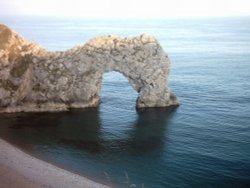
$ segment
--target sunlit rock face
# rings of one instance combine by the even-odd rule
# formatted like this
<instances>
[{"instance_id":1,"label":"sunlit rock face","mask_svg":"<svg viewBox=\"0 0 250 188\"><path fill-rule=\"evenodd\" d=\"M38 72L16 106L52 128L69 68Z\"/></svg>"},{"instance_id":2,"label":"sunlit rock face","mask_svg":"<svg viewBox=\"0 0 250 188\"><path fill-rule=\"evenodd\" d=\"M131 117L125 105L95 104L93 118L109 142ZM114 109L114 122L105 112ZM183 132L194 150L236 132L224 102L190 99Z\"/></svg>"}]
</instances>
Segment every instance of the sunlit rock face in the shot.
<instances>
[{"instance_id":1,"label":"sunlit rock face","mask_svg":"<svg viewBox=\"0 0 250 188\"><path fill-rule=\"evenodd\" d=\"M67 110L71 108L77 108L94 107L98 106L100 99L99 94L102 83L102 77L105 72L114 71L122 73L129 81L131 85L138 93L136 104L137 108L148 107L165 107L174 105L178 105L178 101L168 87L168 79L170 67L170 63L169 59L155 38L146 35L142 35L134 38L123 38L115 36L105 36L94 38L82 46L78 46L66 51L58 52L50 52L36 44L28 41L4 25L0 25L0 112L40 111L54 111Z\"/></svg>"}]
</instances>

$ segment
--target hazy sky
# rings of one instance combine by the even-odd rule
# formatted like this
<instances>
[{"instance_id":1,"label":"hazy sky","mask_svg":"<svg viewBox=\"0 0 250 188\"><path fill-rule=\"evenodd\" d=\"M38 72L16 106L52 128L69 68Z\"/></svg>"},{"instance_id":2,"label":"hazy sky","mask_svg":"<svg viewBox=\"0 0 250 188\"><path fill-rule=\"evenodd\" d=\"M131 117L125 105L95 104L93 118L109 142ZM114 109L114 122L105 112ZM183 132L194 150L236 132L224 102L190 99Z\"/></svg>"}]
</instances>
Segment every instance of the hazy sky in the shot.
<instances>
[{"instance_id":1,"label":"hazy sky","mask_svg":"<svg viewBox=\"0 0 250 188\"><path fill-rule=\"evenodd\" d=\"M0 0L0 14L15 15L23 14L34 15L45 15L68 16L76 16L102 18L157 18L174 17L197 16L231 16L250 15L250 0Z\"/></svg>"}]
</instances>

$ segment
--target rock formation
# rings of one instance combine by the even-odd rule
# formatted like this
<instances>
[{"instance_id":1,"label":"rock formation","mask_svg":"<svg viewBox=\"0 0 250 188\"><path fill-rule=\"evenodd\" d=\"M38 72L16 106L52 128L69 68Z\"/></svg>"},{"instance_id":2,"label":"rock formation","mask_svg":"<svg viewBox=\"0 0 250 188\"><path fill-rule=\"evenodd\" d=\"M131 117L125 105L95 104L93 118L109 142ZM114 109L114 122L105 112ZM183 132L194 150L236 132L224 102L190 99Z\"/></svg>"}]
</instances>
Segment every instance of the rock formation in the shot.
<instances>
[{"instance_id":1,"label":"rock formation","mask_svg":"<svg viewBox=\"0 0 250 188\"><path fill-rule=\"evenodd\" d=\"M172 94L168 87L168 79L170 67L170 63L169 59L155 38L145 35L133 38L123 38L115 36L106 36L94 38L82 46L78 46L66 51L58 52L50 52L36 44L26 40L22 37L4 25L0 25L0 112L40 111L55 111L66 110L70 108L77 108L94 107L98 105L100 100L99 94L102 83L102 75L106 72L113 71L117 71L123 74L129 81L132 86L138 93L136 104L138 108L145 107L164 107L178 104L176 97Z\"/></svg>"}]
</instances>

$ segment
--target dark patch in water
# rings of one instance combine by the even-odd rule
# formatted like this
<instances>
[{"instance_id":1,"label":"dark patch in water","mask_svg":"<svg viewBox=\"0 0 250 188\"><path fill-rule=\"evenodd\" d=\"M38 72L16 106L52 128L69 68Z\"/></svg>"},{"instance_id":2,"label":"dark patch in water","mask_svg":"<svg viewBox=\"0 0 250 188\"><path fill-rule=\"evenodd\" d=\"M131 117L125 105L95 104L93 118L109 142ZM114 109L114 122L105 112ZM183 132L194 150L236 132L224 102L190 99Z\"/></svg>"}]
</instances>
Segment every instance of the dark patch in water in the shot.
<instances>
[{"instance_id":1,"label":"dark patch in water","mask_svg":"<svg viewBox=\"0 0 250 188\"><path fill-rule=\"evenodd\" d=\"M68 139L62 139L57 143L70 146L80 150L84 150L91 153L97 154L105 151L105 147L104 146L101 142L93 141L80 140Z\"/></svg>"}]
</instances>

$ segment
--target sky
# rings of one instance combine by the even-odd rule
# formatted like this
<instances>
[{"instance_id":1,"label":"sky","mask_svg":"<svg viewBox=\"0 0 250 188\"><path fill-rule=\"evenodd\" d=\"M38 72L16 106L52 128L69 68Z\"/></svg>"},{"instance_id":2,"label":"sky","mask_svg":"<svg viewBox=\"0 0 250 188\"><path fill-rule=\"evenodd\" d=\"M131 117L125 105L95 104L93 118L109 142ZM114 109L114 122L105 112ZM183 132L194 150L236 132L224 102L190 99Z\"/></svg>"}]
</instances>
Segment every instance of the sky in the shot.
<instances>
[{"instance_id":1,"label":"sky","mask_svg":"<svg viewBox=\"0 0 250 188\"><path fill-rule=\"evenodd\" d=\"M88 18L157 18L180 17L199 17L222 16L241 16L250 15L250 0L0 0L0 15L29 15L52 16L78 16Z\"/></svg>"}]
</instances>

